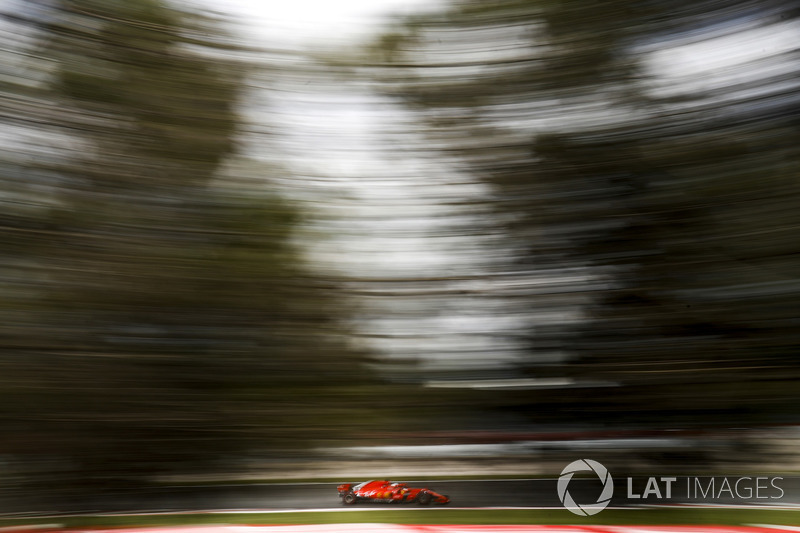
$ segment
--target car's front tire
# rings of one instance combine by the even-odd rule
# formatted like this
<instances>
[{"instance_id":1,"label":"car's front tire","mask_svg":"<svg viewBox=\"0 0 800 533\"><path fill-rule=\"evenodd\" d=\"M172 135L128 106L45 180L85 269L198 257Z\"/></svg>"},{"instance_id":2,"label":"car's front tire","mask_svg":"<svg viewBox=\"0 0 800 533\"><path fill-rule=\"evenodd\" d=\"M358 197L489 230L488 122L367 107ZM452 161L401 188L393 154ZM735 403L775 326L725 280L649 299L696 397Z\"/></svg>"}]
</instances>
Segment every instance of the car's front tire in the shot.
<instances>
[{"instance_id":1,"label":"car's front tire","mask_svg":"<svg viewBox=\"0 0 800 533\"><path fill-rule=\"evenodd\" d=\"M357 499L356 495L352 492L348 492L343 496L342 500L345 505L353 505L356 503Z\"/></svg>"},{"instance_id":2,"label":"car's front tire","mask_svg":"<svg viewBox=\"0 0 800 533\"><path fill-rule=\"evenodd\" d=\"M421 492L418 496L416 500L417 504L421 506L425 506L429 505L432 499L432 497L430 493L426 492Z\"/></svg>"}]
</instances>

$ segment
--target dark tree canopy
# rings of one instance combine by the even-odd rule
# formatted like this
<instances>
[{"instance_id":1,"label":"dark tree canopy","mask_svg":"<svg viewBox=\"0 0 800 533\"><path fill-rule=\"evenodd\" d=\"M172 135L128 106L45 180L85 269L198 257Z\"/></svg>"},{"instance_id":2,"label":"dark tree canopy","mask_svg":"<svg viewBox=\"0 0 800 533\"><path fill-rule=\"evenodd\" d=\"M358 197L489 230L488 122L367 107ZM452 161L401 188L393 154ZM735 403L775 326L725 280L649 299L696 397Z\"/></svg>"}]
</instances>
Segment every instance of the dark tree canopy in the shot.
<instances>
[{"instance_id":1,"label":"dark tree canopy","mask_svg":"<svg viewBox=\"0 0 800 533\"><path fill-rule=\"evenodd\" d=\"M304 218L296 205L280 197L271 185L268 165L261 184L238 185L226 165L248 155L238 153L241 102L250 65L229 50L228 39L208 20L155 0L62 0L36 10L13 26L26 39L3 53L22 70L4 94L4 120L23 131L31 141L3 154L0 187L3 193L2 253L5 258L0 356L3 398L0 422L5 438L0 452L29 479L65 489L126 486L162 475L207 472L232 466L252 452L297 453L302 447L342 437L341 419L360 418L359 388L371 383L345 333L349 305L333 281L322 279L308 267L294 237Z\"/></svg>"}]
</instances>

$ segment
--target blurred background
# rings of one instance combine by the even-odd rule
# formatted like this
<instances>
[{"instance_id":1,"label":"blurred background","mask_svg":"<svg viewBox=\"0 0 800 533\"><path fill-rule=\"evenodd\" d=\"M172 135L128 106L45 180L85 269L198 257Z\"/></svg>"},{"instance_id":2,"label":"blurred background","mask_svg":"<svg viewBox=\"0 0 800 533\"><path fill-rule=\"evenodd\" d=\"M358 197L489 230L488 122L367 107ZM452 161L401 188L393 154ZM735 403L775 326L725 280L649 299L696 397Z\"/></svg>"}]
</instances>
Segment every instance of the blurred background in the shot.
<instances>
[{"instance_id":1,"label":"blurred background","mask_svg":"<svg viewBox=\"0 0 800 533\"><path fill-rule=\"evenodd\" d=\"M66 497L183 480L437 474L548 474L585 455L633 471L795 471L800 380L800 12L792 2L773 0L638 1L526 0L411 2L219 2L148 0L4 0L0 6L0 491L18 498Z\"/></svg>"}]
</instances>

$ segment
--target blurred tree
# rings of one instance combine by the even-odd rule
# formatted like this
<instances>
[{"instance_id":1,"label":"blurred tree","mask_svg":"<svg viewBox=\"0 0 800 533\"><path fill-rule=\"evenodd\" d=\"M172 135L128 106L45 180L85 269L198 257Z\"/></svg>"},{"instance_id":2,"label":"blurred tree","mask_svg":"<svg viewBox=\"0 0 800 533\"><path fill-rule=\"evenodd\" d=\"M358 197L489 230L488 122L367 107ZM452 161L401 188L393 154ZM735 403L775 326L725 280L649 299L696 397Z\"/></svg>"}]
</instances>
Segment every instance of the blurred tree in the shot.
<instances>
[{"instance_id":1,"label":"blurred tree","mask_svg":"<svg viewBox=\"0 0 800 533\"><path fill-rule=\"evenodd\" d=\"M4 153L2 184L6 209L2 227L2 253L11 263L4 271L2 390L0 417L5 437L2 451L32 469L38 462L47 484L72 487L113 487L170 473L197 473L230 466L251 450L292 450L341 436L343 419L356 429L370 422L358 400L358 386L369 382L358 351L348 345L345 322L349 306L334 284L310 272L294 239L294 230L304 223L296 207L269 191L268 178L246 189L232 180L241 121L238 111L249 65L210 20L172 8L159 0L60 0L25 13L12 21L29 42L6 52L34 82L14 71L3 95L5 120L27 134L31 143Z\"/></svg>"},{"instance_id":2,"label":"blurred tree","mask_svg":"<svg viewBox=\"0 0 800 533\"><path fill-rule=\"evenodd\" d=\"M497 241L496 253L507 257L508 270L527 277L531 283L561 275L582 279L551 291L534 290L529 297L529 354L519 371L536 377L562 375L586 387L560 390L532 390L474 400L496 402L540 420L627 423L672 427L696 424L739 424L793 420L798 400L798 242L794 234L799 216L797 94L797 50L779 50L736 65L720 79L719 69L669 87L670 74L653 68L658 53L698 43L724 47L728 36L755 28L761 37L796 32L796 13L781 2L682 2L501 0L496 2L454 2L444 12L410 18L375 43L373 72L386 93L403 100L425 126L426 151L439 146L443 158L457 158L457 168L492 186L492 196L486 199L507 224L507 238ZM534 317L562 311L566 302L580 311L558 323L538 324ZM568 354L563 364L553 366L552 350Z\"/></svg>"}]
</instances>

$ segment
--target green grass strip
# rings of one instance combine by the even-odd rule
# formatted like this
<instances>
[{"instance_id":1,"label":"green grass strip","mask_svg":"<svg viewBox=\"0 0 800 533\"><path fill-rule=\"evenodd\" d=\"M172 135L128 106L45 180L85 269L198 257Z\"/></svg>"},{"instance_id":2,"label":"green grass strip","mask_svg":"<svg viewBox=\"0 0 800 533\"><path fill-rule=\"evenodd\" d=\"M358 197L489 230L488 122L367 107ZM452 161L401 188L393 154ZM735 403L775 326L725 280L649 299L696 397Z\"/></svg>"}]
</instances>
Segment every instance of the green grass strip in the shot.
<instances>
[{"instance_id":1,"label":"green grass strip","mask_svg":"<svg viewBox=\"0 0 800 533\"><path fill-rule=\"evenodd\" d=\"M0 519L0 527L46 524L59 524L65 528L99 528L233 524L267 525L274 524L380 523L411 524L544 524L609 525L620 524L673 525L731 525L754 524L800 525L800 511L773 509L736 509L666 508L644 509L607 509L592 517L576 516L563 509L467 509L432 508L421 510L389 510L333 512L322 511L267 513L216 513L137 515L95 515Z\"/></svg>"}]
</instances>

